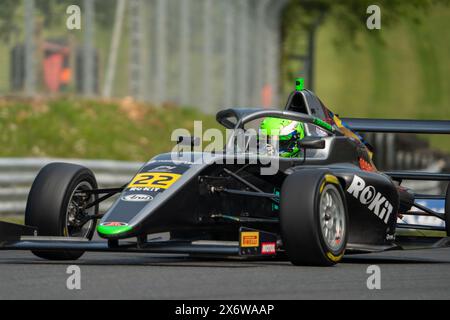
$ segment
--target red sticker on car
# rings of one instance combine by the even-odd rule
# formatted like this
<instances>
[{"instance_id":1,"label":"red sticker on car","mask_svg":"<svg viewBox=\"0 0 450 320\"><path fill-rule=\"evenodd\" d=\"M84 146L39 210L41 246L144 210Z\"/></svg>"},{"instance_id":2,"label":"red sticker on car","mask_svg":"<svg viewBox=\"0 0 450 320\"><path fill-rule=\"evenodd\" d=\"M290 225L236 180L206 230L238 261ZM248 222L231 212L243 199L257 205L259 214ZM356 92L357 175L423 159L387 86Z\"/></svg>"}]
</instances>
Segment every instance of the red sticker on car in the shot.
<instances>
[{"instance_id":1,"label":"red sticker on car","mask_svg":"<svg viewBox=\"0 0 450 320\"><path fill-rule=\"evenodd\" d=\"M261 244L261 254L275 254L276 252L276 243L274 242L264 242L262 243Z\"/></svg>"},{"instance_id":2,"label":"red sticker on car","mask_svg":"<svg viewBox=\"0 0 450 320\"><path fill-rule=\"evenodd\" d=\"M122 222L106 222L101 224L103 226L115 227L122 226L126 226L129 224Z\"/></svg>"}]
</instances>

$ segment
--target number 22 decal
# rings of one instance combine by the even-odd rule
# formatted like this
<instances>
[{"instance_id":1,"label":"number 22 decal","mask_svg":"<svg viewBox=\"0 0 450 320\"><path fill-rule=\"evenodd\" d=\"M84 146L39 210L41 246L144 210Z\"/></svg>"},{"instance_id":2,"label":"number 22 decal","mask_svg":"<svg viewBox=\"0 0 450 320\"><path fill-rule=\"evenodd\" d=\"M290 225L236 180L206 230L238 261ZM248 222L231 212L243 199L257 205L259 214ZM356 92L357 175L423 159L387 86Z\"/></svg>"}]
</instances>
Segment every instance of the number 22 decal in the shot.
<instances>
[{"instance_id":1,"label":"number 22 decal","mask_svg":"<svg viewBox=\"0 0 450 320\"><path fill-rule=\"evenodd\" d=\"M182 176L179 174L167 173L147 172L149 173L140 173L135 176L131 182L126 188L157 188L166 189L170 187L173 183Z\"/></svg>"}]
</instances>

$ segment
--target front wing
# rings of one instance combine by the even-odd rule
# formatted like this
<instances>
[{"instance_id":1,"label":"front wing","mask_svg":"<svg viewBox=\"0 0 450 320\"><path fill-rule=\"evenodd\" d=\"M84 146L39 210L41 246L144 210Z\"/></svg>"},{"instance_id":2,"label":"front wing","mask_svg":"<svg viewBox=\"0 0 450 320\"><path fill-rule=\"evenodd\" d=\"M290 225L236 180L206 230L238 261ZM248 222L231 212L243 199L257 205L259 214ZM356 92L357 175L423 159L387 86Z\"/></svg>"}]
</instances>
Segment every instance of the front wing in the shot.
<instances>
[{"instance_id":1,"label":"front wing","mask_svg":"<svg viewBox=\"0 0 450 320\"><path fill-rule=\"evenodd\" d=\"M0 222L0 250L45 251L63 251L110 252L140 253L177 254L185 254L211 256L236 257L248 258L253 257L271 257L283 255L284 251L279 247L280 243L277 235L258 230L243 228L239 230L239 241L199 241L169 240L165 241L153 240L142 242L123 241L119 242L111 241L91 241L81 238L53 237L37 236L36 229L32 227ZM450 246L450 237L442 238L403 238L391 245L383 246L360 245L348 243L346 253L350 254L363 253L368 253L395 250L441 248Z\"/></svg>"},{"instance_id":2,"label":"front wing","mask_svg":"<svg viewBox=\"0 0 450 320\"><path fill-rule=\"evenodd\" d=\"M263 231L246 228L240 228L239 233L239 241L205 241L170 240L164 241L159 240L141 241L92 241L82 238L54 237L37 236L37 230L33 227L25 226L4 222L0 222L0 250L55 251L116 252L153 253L178 254L216 255L227 256L258 257L264 257L275 256L278 251L277 235Z\"/></svg>"}]
</instances>

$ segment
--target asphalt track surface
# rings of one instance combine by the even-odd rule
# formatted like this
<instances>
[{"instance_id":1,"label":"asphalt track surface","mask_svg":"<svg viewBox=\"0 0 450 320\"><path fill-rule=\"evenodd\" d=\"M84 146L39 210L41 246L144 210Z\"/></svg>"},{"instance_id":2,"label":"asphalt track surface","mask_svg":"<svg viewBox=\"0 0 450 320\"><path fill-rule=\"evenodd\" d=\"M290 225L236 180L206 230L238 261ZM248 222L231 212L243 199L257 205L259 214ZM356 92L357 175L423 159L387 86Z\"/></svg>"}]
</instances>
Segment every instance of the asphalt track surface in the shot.
<instances>
[{"instance_id":1,"label":"asphalt track surface","mask_svg":"<svg viewBox=\"0 0 450 320\"><path fill-rule=\"evenodd\" d=\"M288 261L252 261L205 259L176 255L97 253L87 253L77 262L50 262L34 257L30 252L0 251L0 299L392 299L450 299L450 248L428 250L387 252L367 255L347 256L340 265L329 268L292 266ZM81 290L68 290L66 286L67 277L66 268L72 264L77 264L81 270ZM381 290L368 290L366 283L369 276L366 272L369 265L378 265L381 270Z\"/></svg>"}]
</instances>

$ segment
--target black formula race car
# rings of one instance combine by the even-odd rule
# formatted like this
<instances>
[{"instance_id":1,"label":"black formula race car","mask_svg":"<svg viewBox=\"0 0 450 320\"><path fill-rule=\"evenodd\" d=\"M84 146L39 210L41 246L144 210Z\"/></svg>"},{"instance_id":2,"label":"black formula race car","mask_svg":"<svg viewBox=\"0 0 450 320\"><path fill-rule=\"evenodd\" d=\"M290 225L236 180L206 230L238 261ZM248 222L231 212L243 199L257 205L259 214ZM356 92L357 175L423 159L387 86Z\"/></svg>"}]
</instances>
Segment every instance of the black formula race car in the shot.
<instances>
[{"instance_id":1,"label":"black formula race car","mask_svg":"<svg viewBox=\"0 0 450 320\"><path fill-rule=\"evenodd\" d=\"M203 256L212 255L269 258L285 256L295 265L310 265L329 266L338 263L345 253L366 253L397 249L447 246L449 242L450 224L450 190L444 195L421 195L400 186L403 180L450 180L450 175L418 172L379 172L372 161L372 150L356 132L384 132L450 134L450 121L377 120L371 119L341 119L326 108L312 92L303 90L291 93L284 111L278 110L232 108L217 113L217 121L233 132L223 152L208 153L195 151L197 139L185 137L179 139L179 150L157 155L145 164L127 184L113 189L99 189L94 175L88 168L68 163L52 163L42 168L33 184L28 199L25 215L25 226L0 222L0 250L30 250L38 257L54 260L75 260L86 251L187 254ZM248 151L253 138L246 133L267 117L274 117L302 122L306 135L296 146L302 151L297 158L282 158L267 153ZM445 221L445 227L397 224L398 217L404 215L429 215ZM406 237L399 234L399 228L443 231L443 237ZM418 204L418 200L428 198L445 200L446 214L440 213ZM119 192L119 197L105 214L99 214L99 203ZM151 236L161 232L170 233L170 237L164 240ZM273 174L261 174L275 162L277 166ZM91 241L95 232L105 240ZM239 139L245 143L235 148ZM200 161L207 154L209 161Z\"/></svg>"}]
</instances>

